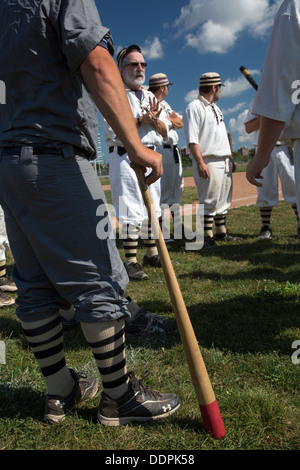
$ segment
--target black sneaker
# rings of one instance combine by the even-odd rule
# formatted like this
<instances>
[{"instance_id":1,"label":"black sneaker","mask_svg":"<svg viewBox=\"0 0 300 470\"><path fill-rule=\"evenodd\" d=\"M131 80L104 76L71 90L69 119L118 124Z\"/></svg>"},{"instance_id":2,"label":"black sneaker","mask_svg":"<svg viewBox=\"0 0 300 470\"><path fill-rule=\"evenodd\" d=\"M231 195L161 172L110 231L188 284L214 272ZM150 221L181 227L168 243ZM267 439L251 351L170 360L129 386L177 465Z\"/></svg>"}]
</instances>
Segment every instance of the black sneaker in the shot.
<instances>
[{"instance_id":1,"label":"black sneaker","mask_svg":"<svg viewBox=\"0 0 300 470\"><path fill-rule=\"evenodd\" d=\"M228 231L225 233L221 233L217 234L216 233L214 237L216 241L227 242L238 241L242 241L242 238L240 237L235 236L231 235Z\"/></svg>"},{"instance_id":2,"label":"black sneaker","mask_svg":"<svg viewBox=\"0 0 300 470\"><path fill-rule=\"evenodd\" d=\"M215 248L217 246L215 242L214 237L211 237L207 235L205 235L204 238L204 243L203 247L206 248L210 249L211 248Z\"/></svg>"},{"instance_id":3,"label":"black sneaker","mask_svg":"<svg viewBox=\"0 0 300 470\"><path fill-rule=\"evenodd\" d=\"M4 276L2 277L0 277L0 290L6 292L15 292L17 291L17 287L13 281L8 278Z\"/></svg>"},{"instance_id":4,"label":"black sneaker","mask_svg":"<svg viewBox=\"0 0 300 470\"><path fill-rule=\"evenodd\" d=\"M44 416L44 421L50 423L57 423L64 419L74 408L76 405L89 398L93 398L96 394L98 390L98 382L96 378L83 376L78 374L72 369L70 369L71 374L75 382L73 390L70 395L64 398L59 396L47 395L46 400Z\"/></svg>"},{"instance_id":5,"label":"black sneaker","mask_svg":"<svg viewBox=\"0 0 300 470\"><path fill-rule=\"evenodd\" d=\"M267 239L272 239L272 230L270 226L265 225L263 226L262 227L260 233L257 238L260 240Z\"/></svg>"},{"instance_id":6,"label":"black sneaker","mask_svg":"<svg viewBox=\"0 0 300 470\"><path fill-rule=\"evenodd\" d=\"M151 257L149 257L145 255L143 259L143 266L161 267L161 264L160 259L158 255L155 255Z\"/></svg>"},{"instance_id":7,"label":"black sneaker","mask_svg":"<svg viewBox=\"0 0 300 470\"><path fill-rule=\"evenodd\" d=\"M128 264L124 263L125 268L127 272L129 279L139 281L143 280L147 280L148 278L147 274L143 272L139 263L130 263Z\"/></svg>"},{"instance_id":8,"label":"black sneaker","mask_svg":"<svg viewBox=\"0 0 300 470\"><path fill-rule=\"evenodd\" d=\"M113 400L103 391L97 416L101 424L109 426L117 426L131 423L132 422L145 422L165 418L177 411L180 406L180 399L174 394L162 394L156 391L150 389L141 382L145 376L139 381L133 372L129 372L128 375L130 379L129 384L129 389L119 400Z\"/></svg>"},{"instance_id":9,"label":"black sneaker","mask_svg":"<svg viewBox=\"0 0 300 470\"><path fill-rule=\"evenodd\" d=\"M135 333L143 334L164 333L168 333L177 329L177 325L176 320L168 319L167 320L162 316L152 313L147 312L147 311L143 305L137 313L134 320L125 320L125 332L131 334L137 334Z\"/></svg>"}]
</instances>

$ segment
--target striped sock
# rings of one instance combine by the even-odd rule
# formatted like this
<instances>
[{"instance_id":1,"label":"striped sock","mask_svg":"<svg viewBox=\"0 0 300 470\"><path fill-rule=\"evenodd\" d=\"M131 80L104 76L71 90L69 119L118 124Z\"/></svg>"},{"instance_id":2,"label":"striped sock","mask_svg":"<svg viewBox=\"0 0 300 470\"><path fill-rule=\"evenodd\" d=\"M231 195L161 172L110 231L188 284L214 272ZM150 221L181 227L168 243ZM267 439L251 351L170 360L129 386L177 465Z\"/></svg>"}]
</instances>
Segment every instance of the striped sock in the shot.
<instances>
[{"instance_id":1,"label":"striped sock","mask_svg":"<svg viewBox=\"0 0 300 470\"><path fill-rule=\"evenodd\" d=\"M213 224L213 216L208 215L204 215L204 236L214 237L213 236L213 228L212 230Z\"/></svg>"},{"instance_id":2,"label":"striped sock","mask_svg":"<svg viewBox=\"0 0 300 470\"><path fill-rule=\"evenodd\" d=\"M260 212L262 224L263 225L270 227L271 227L271 223L270 222L272 211L272 207L260 207Z\"/></svg>"},{"instance_id":3,"label":"striped sock","mask_svg":"<svg viewBox=\"0 0 300 470\"><path fill-rule=\"evenodd\" d=\"M122 235L124 252L125 256L125 264L136 263L137 263L137 250L138 246L139 232L138 228L130 224L126 225L123 225L121 231L122 229Z\"/></svg>"},{"instance_id":4,"label":"striped sock","mask_svg":"<svg viewBox=\"0 0 300 470\"><path fill-rule=\"evenodd\" d=\"M83 333L92 351L101 376L103 386L103 390L107 395L113 399L119 399L128 389L128 380L125 353L125 335L124 320L106 321L95 323L81 323Z\"/></svg>"},{"instance_id":5,"label":"striped sock","mask_svg":"<svg viewBox=\"0 0 300 470\"><path fill-rule=\"evenodd\" d=\"M158 255L158 252L155 239L153 238L152 237L152 233L151 224L143 224L142 227L142 236L146 250L146 256L149 258L154 257L152 256Z\"/></svg>"},{"instance_id":6,"label":"striped sock","mask_svg":"<svg viewBox=\"0 0 300 470\"><path fill-rule=\"evenodd\" d=\"M214 218L215 223L216 231L217 234L226 233L226 215L216 215Z\"/></svg>"},{"instance_id":7,"label":"striped sock","mask_svg":"<svg viewBox=\"0 0 300 470\"><path fill-rule=\"evenodd\" d=\"M51 395L57 395L61 397L65 397L69 395L73 389L74 385L74 381L66 364L64 352L62 325L61 319L58 313L44 320L29 322L21 322L23 331L37 362L45 381L48 393Z\"/></svg>"},{"instance_id":8,"label":"striped sock","mask_svg":"<svg viewBox=\"0 0 300 470\"><path fill-rule=\"evenodd\" d=\"M1 262L0 260L0 277L5 277L6 275L6 260L2 260Z\"/></svg>"},{"instance_id":9,"label":"striped sock","mask_svg":"<svg viewBox=\"0 0 300 470\"><path fill-rule=\"evenodd\" d=\"M293 211L294 209L295 216L296 214L298 225L299 223L299 217L298 212L297 205L295 202L292 206Z\"/></svg>"}]
</instances>

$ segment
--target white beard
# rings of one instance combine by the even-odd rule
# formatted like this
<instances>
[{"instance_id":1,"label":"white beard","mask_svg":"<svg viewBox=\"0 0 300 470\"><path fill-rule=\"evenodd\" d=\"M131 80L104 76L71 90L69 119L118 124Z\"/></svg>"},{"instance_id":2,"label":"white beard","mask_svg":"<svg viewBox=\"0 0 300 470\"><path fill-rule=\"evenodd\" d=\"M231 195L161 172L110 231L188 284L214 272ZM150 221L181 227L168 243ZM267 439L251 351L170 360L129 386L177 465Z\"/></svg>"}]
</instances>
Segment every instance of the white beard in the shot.
<instances>
[{"instance_id":1,"label":"white beard","mask_svg":"<svg viewBox=\"0 0 300 470\"><path fill-rule=\"evenodd\" d=\"M130 88L133 89L138 89L144 84L145 80L145 75L136 77L131 77L127 71L125 70L123 79L125 84Z\"/></svg>"}]
</instances>

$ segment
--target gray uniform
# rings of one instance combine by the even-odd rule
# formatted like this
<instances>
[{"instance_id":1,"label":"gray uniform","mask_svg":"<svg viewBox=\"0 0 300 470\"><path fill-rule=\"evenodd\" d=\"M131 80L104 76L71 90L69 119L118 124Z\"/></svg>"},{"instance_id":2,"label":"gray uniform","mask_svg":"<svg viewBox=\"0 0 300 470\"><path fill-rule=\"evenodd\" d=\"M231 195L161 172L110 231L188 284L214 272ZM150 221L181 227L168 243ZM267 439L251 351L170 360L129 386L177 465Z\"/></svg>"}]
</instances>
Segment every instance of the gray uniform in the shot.
<instances>
[{"instance_id":1,"label":"gray uniform","mask_svg":"<svg viewBox=\"0 0 300 470\"><path fill-rule=\"evenodd\" d=\"M0 203L5 210L7 230L15 262L13 276L19 290L17 314L21 320L33 321L52 315L55 310L75 304L77 320L88 322L116 319L128 314L121 295L126 288L128 278L113 240L99 238L100 226L108 222L104 193L97 177L88 160L95 157L97 145L98 110L82 80L79 69L81 63L103 39L109 50L113 50L109 30L102 26L94 0L43 0L32 2L2 0L0 4L0 78L6 85L6 104L0 106Z\"/></svg>"}]
</instances>

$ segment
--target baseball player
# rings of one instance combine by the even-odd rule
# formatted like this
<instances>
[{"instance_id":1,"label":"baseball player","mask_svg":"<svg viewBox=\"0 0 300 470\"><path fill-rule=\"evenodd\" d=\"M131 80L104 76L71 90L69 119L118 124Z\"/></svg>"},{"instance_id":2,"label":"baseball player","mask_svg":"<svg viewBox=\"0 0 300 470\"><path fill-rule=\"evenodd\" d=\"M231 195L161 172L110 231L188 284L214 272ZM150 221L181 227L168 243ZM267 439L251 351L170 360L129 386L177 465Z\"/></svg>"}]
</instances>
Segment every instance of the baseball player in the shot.
<instances>
[{"instance_id":1,"label":"baseball player","mask_svg":"<svg viewBox=\"0 0 300 470\"><path fill-rule=\"evenodd\" d=\"M24 334L33 353L47 389L44 417L45 422L57 423L64 419L80 402L95 396L98 390L98 381L96 377L81 376L67 366L59 310L74 305L85 338L92 352L101 378L102 392L96 418L103 424L113 426L165 417L178 409L180 402L176 395L155 393L142 385L133 372L127 372L124 317L129 315L123 295L128 283L128 277L114 240L108 236L98 237L99 209L102 214L108 211L104 192L99 180L89 161L94 159L97 150L98 108L123 141L133 162L153 170L145 179L149 185L162 175L161 156L141 143L118 69L113 58L113 45L110 31L102 25L94 0L41 0L33 2L2 0L0 4L0 78L6 83L6 104L0 108L0 203L4 210L8 237L15 262L13 276L18 288L17 314Z\"/></svg>"},{"instance_id":2,"label":"baseball player","mask_svg":"<svg viewBox=\"0 0 300 470\"><path fill-rule=\"evenodd\" d=\"M297 207L300 203L300 109L299 90L300 62L294 58L298 57L300 43L300 0L285 0L281 5L276 16L270 39L257 94L252 113L260 117L260 131L256 153L253 159L248 163L246 175L249 182L258 187L265 185L262 176L263 169L269 164L271 152L279 139L292 140L294 150L295 180L297 195Z\"/></svg>"},{"instance_id":3,"label":"baseball player","mask_svg":"<svg viewBox=\"0 0 300 470\"><path fill-rule=\"evenodd\" d=\"M163 174L161 178L161 205L165 204L171 208L173 205L180 204L184 185L182 170L181 154L177 146L179 140L177 130L183 128L183 121L181 116L172 109L165 99L168 96L169 88L174 83L170 83L166 74L162 73L153 74L149 79L149 89L155 96L160 103L161 107L165 110L167 116L171 123L171 127L169 133L169 141L156 150L163 156ZM171 212L175 224L174 212ZM164 240L167 242L172 240L173 238Z\"/></svg>"},{"instance_id":4,"label":"baseball player","mask_svg":"<svg viewBox=\"0 0 300 470\"><path fill-rule=\"evenodd\" d=\"M146 253L143 259L143 266L149 266L161 267L155 240L152 236L151 228L148 224L148 218L146 208L144 204L136 175L130 165L131 161L122 142L105 120L103 120L109 153L109 172L112 200L117 218L121 226L120 230L125 254L125 266L129 279L139 281L149 279L143 271L137 260L137 250L140 231L146 248ZM168 142L170 122L153 94L144 88L146 62L139 46L131 45L121 50L117 57L118 64L141 141L148 148L156 149L161 146L163 141ZM160 181L156 181L149 189L157 216L161 217L160 198Z\"/></svg>"},{"instance_id":5,"label":"baseball player","mask_svg":"<svg viewBox=\"0 0 300 470\"><path fill-rule=\"evenodd\" d=\"M222 82L219 73L212 72L201 74L199 88L199 96L188 105L184 113L183 118L186 141L193 158L193 173L198 192L200 203L204 205L204 247L211 248L215 246L215 241L236 241L240 239L229 234L226 227L226 215L231 204L232 196L232 154L222 112L216 104L220 97ZM215 222L216 234L213 236L213 222Z\"/></svg>"},{"instance_id":6,"label":"baseball player","mask_svg":"<svg viewBox=\"0 0 300 470\"><path fill-rule=\"evenodd\" d=\"M297 218L298 229L296 234L300 235L296 193L292 141L285 141L279 137L275 147L271 153L270 162L266 168L262 171L262 175L264 182L263 186L257 188L257 199L256 204L259 208L262 224L258 239L272 239L271 217L273 207L279 202L278 189L278 178L280 178L283 197L286 203L291 205ZM254 98L251 103L244 123L247 134L253 133L253 145L256 149L258 140L260 123L260 118L252 114Z\"/></svg>"}]
</instances>

